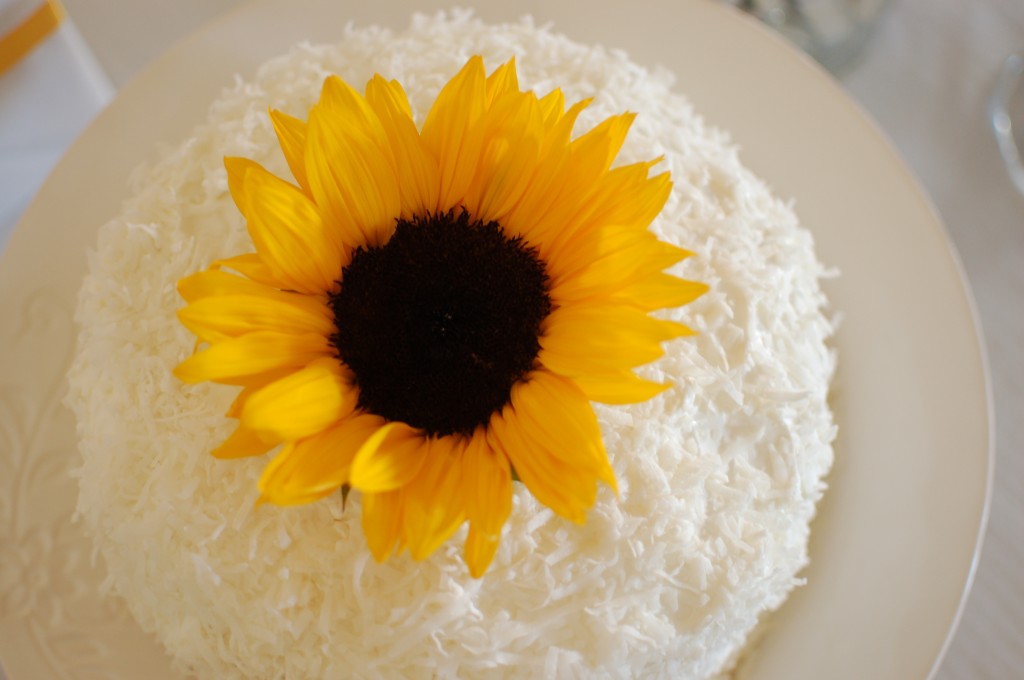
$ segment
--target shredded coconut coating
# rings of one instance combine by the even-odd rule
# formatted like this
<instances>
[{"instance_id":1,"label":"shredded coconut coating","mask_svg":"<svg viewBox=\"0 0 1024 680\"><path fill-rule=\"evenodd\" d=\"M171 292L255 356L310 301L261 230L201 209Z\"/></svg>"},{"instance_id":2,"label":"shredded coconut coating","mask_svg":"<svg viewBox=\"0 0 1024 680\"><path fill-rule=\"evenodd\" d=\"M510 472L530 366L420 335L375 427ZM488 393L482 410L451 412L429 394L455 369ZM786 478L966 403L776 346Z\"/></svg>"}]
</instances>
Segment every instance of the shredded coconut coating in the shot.
<instances>
[{"instance_id":1,"label":"shredded coconut coating","mask_svg":"<svg viewBox=\"0 0 1024 680\"><path fill-rule=\"evenodd\" d=\"M109 591L124 598L142 628L155 634L182 670L203 679L466 678L709 678L728 669L763 614L781 605L807 561L808 526L830 465L835 427L826 399L835 358L825 344L833 329L818 282L825 273L793 211L741 165L728 136L705 125L683 98L671 92L671 75L642 69L621 52L576 44L525 19L514 25L485 26L465 12L416 17L407 32L347 28L337 46L299 46L224 92L192 136L134 177L134 194L119 217L102 227L76 314L82 331L70 376L69 403L77 415L82 455L78 514L109 568ZM234 426L223 415L237 389L213 385L183 386L170 373L193 349L195 339L176 321L176 280L224 257L252 250L242 219L230 200L222 158L228 154L253 158L278 175L289 176L266 113L270 106L305 119L326 75L337 74L359 88L376 72L404 83L419 123L443 84L474 54L483 54L489 71L515 55L522 85L542 94L561 86L569 103L593 95L576 133L625 110L640 112L617 163L664 157L675 184L666 208L651 228L664 239L697 252L672 271L712 287L700 300L665 315L695 327L700 334L668 343L666 356L641 372L650 379L674 381L675 387L649 402L627 407L596 406L621 495L603 487L584 527L559 518L515 484L513 511L490 572L474 581L460 557L465 528L424 563L403 556L375 564L361 531L358 493L342 514L339 498L296 508L254 507L257 480L270 457L219 462L208 454Z\"/></svg>"}]
</instances>

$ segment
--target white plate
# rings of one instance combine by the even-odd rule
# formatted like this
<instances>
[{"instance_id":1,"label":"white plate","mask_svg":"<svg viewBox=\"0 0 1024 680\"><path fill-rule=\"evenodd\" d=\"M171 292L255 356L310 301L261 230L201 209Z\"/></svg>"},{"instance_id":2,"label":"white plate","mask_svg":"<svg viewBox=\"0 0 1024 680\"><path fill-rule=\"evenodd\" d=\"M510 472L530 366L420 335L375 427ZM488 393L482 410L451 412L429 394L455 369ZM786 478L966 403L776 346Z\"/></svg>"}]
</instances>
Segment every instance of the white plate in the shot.
<instances>
[{"instance_id":1,"label":"white plate","mask_svg":"<svg viewBox=\"0 0 1024 680\"><path fill-rule=\"evenodd\" d=\"M840 431L832 483L813 529L808 581L778 613L739 671L742 678L907 680L928 677L941 658L972 576L987 509L992 450L988 382L972 304L957 259L936 215L899 158L866 118L821 70L754 22L708 0L531 1L510 8L490 2L479 9L485 19L510 19L528 11L578 40L625 48L639 63L668 65L679 76L679 88L713 124L730 130L743 148L743 160L782 195L794 197L802 221L815 233L821 258L843 271L828 291L843 320L836 342L841 359L833 400ZM236 72L251 77L257 65L301 40L333 41L347 20L404 27L411 10L445 5L444 1L393 0L387 4L270 0L247 6L185 39L132 82L69 151L25 215L0 263L0 656L11 680L46 678L175 678L164 655L114 604L98 599L99 572L89 565L89 547L68 522L77 490L67 471L76 465L74 426L59 402L74 332L69 315L97 227L118 212L131 168L155 156L156 143L182 140Z\"/></svg>"}]
</instances>

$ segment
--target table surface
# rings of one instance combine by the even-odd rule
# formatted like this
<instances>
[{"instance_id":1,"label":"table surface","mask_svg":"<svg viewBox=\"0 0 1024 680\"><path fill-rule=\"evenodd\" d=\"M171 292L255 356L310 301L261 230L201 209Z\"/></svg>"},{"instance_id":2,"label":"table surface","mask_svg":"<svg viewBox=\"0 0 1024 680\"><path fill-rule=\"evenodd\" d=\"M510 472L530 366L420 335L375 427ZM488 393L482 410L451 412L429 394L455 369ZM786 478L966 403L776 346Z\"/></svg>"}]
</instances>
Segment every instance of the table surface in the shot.
<instances>
[{"instance_id":1,"label":"table surface","mask_svg":"<svg viewBox=\"0 0 1024 680\"><path fill-rule=\"evenodd\" d=\"M962 260L977 303L990 363L995 404L997 458L994 494L986 539L974 586L958 630L936 680L982 680L1024 677L1024 647L1018 639L1024 624L1024 524L1024 360L1020 351L1024 340L1024 197L1016 193L1002 165L984 113L999 65L1013 51L1024 53L1024 3L1019 0L893 0L863 58L847 72L842 81L848 93L876 120L925 187L941 213ZM239 0L63 0L73 21L115 86L120 86L179 38L214 17L243 3Z\"/></svg>"}]
</instances>

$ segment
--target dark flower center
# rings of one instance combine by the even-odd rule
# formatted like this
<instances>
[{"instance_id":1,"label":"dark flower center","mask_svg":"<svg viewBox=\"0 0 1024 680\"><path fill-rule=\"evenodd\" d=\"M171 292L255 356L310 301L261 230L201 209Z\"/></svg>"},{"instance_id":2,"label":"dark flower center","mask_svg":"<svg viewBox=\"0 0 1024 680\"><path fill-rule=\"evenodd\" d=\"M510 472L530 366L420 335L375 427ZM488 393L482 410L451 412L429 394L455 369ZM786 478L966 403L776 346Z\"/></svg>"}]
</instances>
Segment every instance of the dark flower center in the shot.
<instances>
[{"instance_id":1,"label":"dark flower center","mask_svg":"<svg viewBox=\"0 0 1024 680\"><path fill-rule=\"evenodd\" d=\"M331 298L337 329L332 341L340 357L352 370L360 392L359 405L372 413L425 430L429 435L469 434L508 402L512 386L533 368L538 353L541 324L552 308L545 268L535 249L525 244L520 237L508 238L497 222L474 221L465 210L398 221L393 237L383 246L358 249L342 273L340 291Z\"/></svg>"}]
</instances>

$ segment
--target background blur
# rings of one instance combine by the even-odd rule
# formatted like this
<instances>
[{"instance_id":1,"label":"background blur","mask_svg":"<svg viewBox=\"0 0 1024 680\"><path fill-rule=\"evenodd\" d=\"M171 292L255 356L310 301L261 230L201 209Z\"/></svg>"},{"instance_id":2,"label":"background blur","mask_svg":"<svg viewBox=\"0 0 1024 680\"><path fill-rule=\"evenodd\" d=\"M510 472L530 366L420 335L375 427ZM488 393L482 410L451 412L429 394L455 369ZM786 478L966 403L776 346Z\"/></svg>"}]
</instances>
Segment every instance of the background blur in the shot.
<instances>
[{"instance_id":1,"label":"background blur","mask_svg":"<svg viewBox=\"0 0 1024 680\"><path fill-rule=\"evenodd\" d=\"M859 57L842 70L841 81L846 90L879 124L933 199L960 254L977 303L989 355L995 399L997 459L995 489L987 535L974 587L956 636L937 677L941 680L982 680L1024 677L1024 649L1019 638L1024 626L1024 480L1024 228L1024 197L1016 192L1004 168L988 122L987 105L1002 63L1013 52L1024 54L1024 0L891 0ZM63 76L46 72L46 59L76 64L65 90L76 104L50 113L46 121L17 110L10 92L18 75L12 70L0 81L0 251L29 199L68 144L119 88L178 39L209 20L241 4L243 0L64 0L70 20L36 50L31 67L36 81ZM1024 126L1024 94L1012 114L1020 131ZM17 0L0 0L0 16L15 5Z\"/></svg>"}]
</instances>

